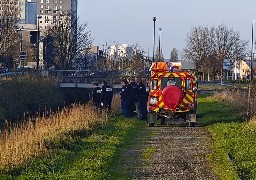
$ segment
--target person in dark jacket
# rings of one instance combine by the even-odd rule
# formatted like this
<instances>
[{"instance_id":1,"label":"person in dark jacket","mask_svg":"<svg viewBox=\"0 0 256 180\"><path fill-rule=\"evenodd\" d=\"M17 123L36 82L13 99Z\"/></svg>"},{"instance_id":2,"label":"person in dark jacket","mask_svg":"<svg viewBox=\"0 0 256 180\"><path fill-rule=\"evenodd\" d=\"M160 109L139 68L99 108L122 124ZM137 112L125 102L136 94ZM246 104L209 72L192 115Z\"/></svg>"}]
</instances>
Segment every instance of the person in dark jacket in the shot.
<instances>
[{"instance_id":1,"label":"person in dark jacket","mask_svg":"<svg viewBox=\"0 0 256 180\"><path fill-rule=\"evenodd\" d=\"M121 107L122 115L125 117L129 117L131 116L129 112L129 100L128 96L130 92L130 86L127 80L125 79L124 78L121 82L122 87L120 95L121 95Z\"/></svg>"},{"instance_id":2,"label":"person in dark jacket","mask_svg":"<svg viewBox=\"0 0 256 180\"><path fill-rule=\"evenodd\" d=\"M130 92L128 94L129 105L129 109L128 110L130 115L132 116L136 115L136 105L135 105L138 99L138 87L135 81L135 78L130 78Z\"/></svg>"},{"instance_id":3,"label":"person in dark jacket","mask_svg":"<svg viewBox=\"0 0 256 180\"><path fill-rule=\"evenodd\" d=\"M143 84L141 78L138 82L137 87L138 85L138 95L137 108L138 118L142 120L147 120L147 107L148 93L146 91L146 86Z\"/></svg>"},{"instance_id":4,"label":"person in dark jacket","mask_svg":"<svg viewBox=\"0 0 256 180\"><path fill-rule=\"evenodd\" d=\"M98 85L98 83L94 83L94 88L92 94L92 99L93 105L95 108L99 108L100 107L101 99L101 89Z\"/></svg>"},{"instance_id":5,"label":"person in dark jacket","mask_svg":"<svg viewBox=\"0 0 256 180\"><path fill-rule=\"evenodd\" d=\"M101 102L104 109L109 111L111 110L111 106L113 95L113 90L111 86L106 83L108 82L104 81L103 80L103 85L101 89Z\"/></svg>"}]
</instances>

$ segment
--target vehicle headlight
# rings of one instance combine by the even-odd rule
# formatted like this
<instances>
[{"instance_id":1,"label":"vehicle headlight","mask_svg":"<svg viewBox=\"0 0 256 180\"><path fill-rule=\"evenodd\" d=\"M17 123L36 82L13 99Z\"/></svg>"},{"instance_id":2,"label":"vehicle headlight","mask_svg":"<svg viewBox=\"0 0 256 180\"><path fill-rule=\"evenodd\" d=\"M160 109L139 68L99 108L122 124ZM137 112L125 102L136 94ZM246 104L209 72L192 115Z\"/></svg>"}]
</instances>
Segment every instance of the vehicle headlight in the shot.
<instances>
[{"instance_id":1,"label":"vehicle headlight","mask_svg":"<svg viewBox=\"0 0 256 180\"><path fill-rule=\"evenodd\" d=\"M150 97L150 104L153 105L157 104L158 102L158 101L157 97Z\"/></svg>"}]
</instances>

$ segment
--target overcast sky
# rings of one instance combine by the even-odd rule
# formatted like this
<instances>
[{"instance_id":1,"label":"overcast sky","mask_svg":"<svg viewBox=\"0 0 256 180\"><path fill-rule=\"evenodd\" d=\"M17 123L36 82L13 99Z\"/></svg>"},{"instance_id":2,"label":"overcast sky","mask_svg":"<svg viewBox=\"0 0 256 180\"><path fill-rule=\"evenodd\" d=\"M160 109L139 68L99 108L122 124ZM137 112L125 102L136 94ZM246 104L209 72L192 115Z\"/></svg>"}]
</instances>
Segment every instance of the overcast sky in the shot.
<instances>
[{"instance_id":1,"label":"overcast sky","mask_svg":"<svg viewBox=\"0 0 256 180\"><path fill-rule=\"evenodd\" d=\"M105 43L116 42L120 44L138 44L146 51L150 50L150 56L152 56L153 42L153 17L157 17L156 24L156 39L158 43L158 29L162 27L161 36L161 45L163 49L164 58L169 58L171 50L176 47L180 52L185 45L185 39L187 34L191 29L192 27L201 26L216 26L223 24L239 32L242 39L250 41L251 39L251 32L252 20L256 19L256 0L156 0L78 0L78 15L81 21L88 23L88 30L91 30L92 34L95 39L93 44L100 46Z\"/></svg>"}]
</instances>

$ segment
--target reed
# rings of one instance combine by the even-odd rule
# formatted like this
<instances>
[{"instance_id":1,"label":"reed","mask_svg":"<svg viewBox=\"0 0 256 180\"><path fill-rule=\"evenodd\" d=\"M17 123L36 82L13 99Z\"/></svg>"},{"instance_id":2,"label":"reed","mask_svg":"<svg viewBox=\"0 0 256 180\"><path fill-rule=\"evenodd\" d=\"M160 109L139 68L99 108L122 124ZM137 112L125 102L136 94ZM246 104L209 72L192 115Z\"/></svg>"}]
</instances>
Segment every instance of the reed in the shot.
<instances>
[{"instance_id":1,"label":"reed","mask_svg":"<svg viewBox=\"0 0 256 180\"><path fill-rule=\"evenodd\" d=\"M88 130L97 124L104 124L109 118L107 112L95 110L89 103L84 105L75 104L64 108L56 113L49 112L45 112L43 116L39 117L31 117L26 120L23 123L7 127L0 135L0 169L6 169L15 166L24 162L30 158L37 157L38 155L47 154L46 142L58 139L65 133L74 131L79 130Z\"/></svg>"}]
</instances>

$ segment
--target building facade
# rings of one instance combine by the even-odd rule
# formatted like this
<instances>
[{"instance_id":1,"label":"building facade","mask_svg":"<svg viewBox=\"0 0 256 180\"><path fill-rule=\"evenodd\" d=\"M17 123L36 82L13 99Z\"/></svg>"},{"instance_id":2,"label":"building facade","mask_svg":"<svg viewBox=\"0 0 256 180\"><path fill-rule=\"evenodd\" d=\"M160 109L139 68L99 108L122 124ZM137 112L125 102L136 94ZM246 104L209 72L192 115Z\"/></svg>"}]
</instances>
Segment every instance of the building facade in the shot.
<instances>
[{"instance_id":1,"label":"building facade","mask_svg":"<svg viewBox=\"0 0 256 180\"><path fill-rule=\"evenodd\" d=\"M27 0L26 4L25 9L26 7L25 14L25 24L32 24L36 25L37 21L37 3L33 2L28 2Z\"/></svg>"},{"instance_id":2,"label":"building facade","mask_svg":"<svg viewBox=\"0 0 256 180\"><path fill-rule=\"evenodd\" d=\"M122 58L124 57L128 59L131 59L133 55L134 50L133 47L127 44L122 44L118 45L114 45L110 46L110 50L109 55L112 59L118 61L120 57Z\"/></svg>"},{"instance_id":3,"label":"building facade","mask_svg":"<svg viewBox=\"0 0 256 180\"><path fill-rule=\"evenodd\" d=\"M37 22L39 19L39 22L38 22L40 30L44 31L47 27L48 26L57 21L58 21L58 19L66 13L71 12L72 14L72 16L74 22L77 17L77 0L34 0L30 1L33 2L37 3L37 14L40 19L38 17Z\"/></svg>"}]
</instances>

